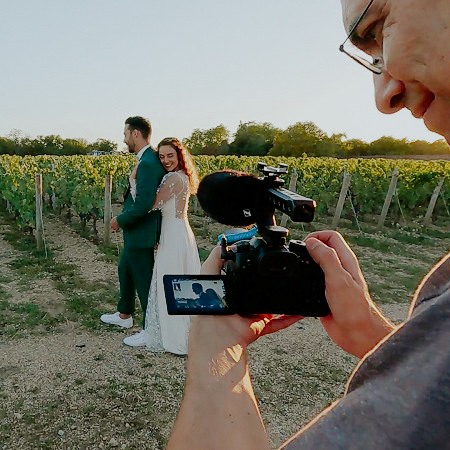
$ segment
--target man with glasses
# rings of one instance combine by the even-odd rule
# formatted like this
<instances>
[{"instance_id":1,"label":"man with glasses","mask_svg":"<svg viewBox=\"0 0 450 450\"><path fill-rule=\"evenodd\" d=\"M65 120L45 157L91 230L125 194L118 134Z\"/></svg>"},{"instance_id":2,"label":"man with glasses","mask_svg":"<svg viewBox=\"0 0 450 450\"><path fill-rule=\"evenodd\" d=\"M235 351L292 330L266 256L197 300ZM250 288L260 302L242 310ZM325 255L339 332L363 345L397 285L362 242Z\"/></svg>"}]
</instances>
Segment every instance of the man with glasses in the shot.
<instances>
[{"instance_id":1,"label":"man with glasses","mask_svg":"<svg viewBox=\"0 0 450 450\"><path fill-rule=\"evenodd\" d=\"M282 446L286 449L449 449L450 437L450 274L450 253L426 276L414 294L408 319L399 326L394 326L380 313L371 300L356 257L341 236L333 230L311 233L306 240L308 251L325 272L327 300L332 314L320 320L329 337L343 349L362 359L348 383L344 397L325 410L303 429ZM446 0L369 0L341 0L344 22L349 35L338 49L373 73L377 108L384 113L393 113L406 107L431 130L439 133L450 143L450 3ZM204 316L195 319L191 325L185 396L167 449L268 449L269 445L250 380L247 361L247 346L261 336L285 328L297 321L298 317L255 318ZM222 266L219 249L214 249L201 270L205 273L219 273Z\"/></svg>"}]
</instances>

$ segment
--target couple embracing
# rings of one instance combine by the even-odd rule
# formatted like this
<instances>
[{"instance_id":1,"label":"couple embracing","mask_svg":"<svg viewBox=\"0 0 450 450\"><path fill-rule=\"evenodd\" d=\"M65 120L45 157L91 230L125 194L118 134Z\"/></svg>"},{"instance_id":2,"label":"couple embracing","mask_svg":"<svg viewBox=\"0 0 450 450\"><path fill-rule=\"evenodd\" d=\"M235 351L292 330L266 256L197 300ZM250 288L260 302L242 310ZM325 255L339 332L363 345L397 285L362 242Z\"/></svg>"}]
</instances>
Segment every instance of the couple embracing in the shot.
<instances>
[{"instance_id":1,"label":"couple embracing","mask_svg":"<svg viewBox=\"0 0 450 450\"><path fill-rule=\"evenodd\" d=\"M156 153L150 145L151 127L149 120L139 116L128 118L125 122L124 141L130 152L135 154L138 161L130 176L128 189L125 194L123 212L111 221L113 231L123 230L124 244L118 267L120 290L120 297L116 313L101 315L102 322L126 328L132 327L136 292L139 298L143 313L143 330L124 339L125 344L131 346L145 346L152 351L164 351L182 355L187 354L187 338L190 321L189 316L168 316L167 311L163 283L163 274L200 273L200 263L196 241L188 221L187 212L190 195L196 193L198 178L193 162L188 152L176 138L165 138L158 145Z\"/></svg>"}]
</instances>

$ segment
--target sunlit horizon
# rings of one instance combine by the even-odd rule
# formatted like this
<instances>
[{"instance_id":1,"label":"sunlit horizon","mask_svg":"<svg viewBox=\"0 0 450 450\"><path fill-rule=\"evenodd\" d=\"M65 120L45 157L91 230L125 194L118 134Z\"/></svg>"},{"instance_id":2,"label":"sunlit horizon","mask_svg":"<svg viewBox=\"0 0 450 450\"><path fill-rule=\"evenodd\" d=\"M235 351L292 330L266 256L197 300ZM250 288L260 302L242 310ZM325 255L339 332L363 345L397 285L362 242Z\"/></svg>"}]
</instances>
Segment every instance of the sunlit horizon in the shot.
<instances>
[{"instance_id":1,"label":"sunlit horizon","mask_svg":"<svg viewBox=\"0 0 450 450\"><path fill-rule=\"evenodd\" d=\"M55 0L36 2L5 2L2 9L3 23L0 34L3 43L1 53L4 64L0 73L2 106L0 136L7 136L15 129L30 137L54 135L93 142L100 138L114 141L122 148L123 123L128 116L141 115L149 118L153 125L152 145L167 136L188 137L196 129L206 130L223 124L233 136L241 122L271 123L275 127L284 129L299 122L312 122L329 135L343 133L349 139L360 139L369 143L383 136L390 136L398 139L436 141L441 137L428 131L421 120L414 119L407 110L388 117L377 111L374 102L371 74L340 53L337 48L344 37L339 1L305 2L286 0L282 3L232 0L225 5L203 0L187 3L177 0L166 2L135 1L126 7L119 1L101 0L71 2Z\"/></svg>"}]
</instances>

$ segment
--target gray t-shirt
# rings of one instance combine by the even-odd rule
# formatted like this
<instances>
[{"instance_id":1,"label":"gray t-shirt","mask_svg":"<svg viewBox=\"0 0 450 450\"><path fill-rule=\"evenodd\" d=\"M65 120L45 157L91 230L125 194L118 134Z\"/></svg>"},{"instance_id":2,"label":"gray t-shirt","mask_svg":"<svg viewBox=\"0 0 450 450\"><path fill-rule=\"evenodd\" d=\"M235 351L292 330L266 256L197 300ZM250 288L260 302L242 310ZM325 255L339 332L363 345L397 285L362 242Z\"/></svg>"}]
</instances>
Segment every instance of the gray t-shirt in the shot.
<instances>
[{"instance_id":1,"label":"gray t-shirt","mask_svg":"<svg viewBox=\"0 0 450 450\"><path fill-rule=\"evenodd\" d=\"M422 282L413 298L409 319L393 334L362 360L350 379L344 397L323 413L310 427L291 438L282 448L287 450L302 449L362 449L366 450L377 449L450 449L450 253L430 273Z\"/></svg>"}]
</instances>

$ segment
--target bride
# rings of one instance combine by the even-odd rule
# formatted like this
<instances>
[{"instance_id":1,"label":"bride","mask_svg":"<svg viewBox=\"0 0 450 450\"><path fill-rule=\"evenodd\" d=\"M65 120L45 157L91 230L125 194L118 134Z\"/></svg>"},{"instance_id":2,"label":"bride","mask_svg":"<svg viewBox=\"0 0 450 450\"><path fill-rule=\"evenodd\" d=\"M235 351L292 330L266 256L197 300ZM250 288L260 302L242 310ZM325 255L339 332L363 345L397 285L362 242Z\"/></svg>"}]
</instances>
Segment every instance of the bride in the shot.
<instances>
[{"instance_id":1,"label":"bride","mask_svg":"<svg viewBox=\"0 0 450 450\"><path fill-rule=\"evenodd\" d=\"M177 138L165 138L159 143L157 148L160 161L168 173L164 176L158 189L153 209L160 209L162 214L162 220L160 240L155 257L155 261L146 314L145 327L147 342L147 348L151 351L165 351L176 354L183 355L187 354L187 339L190 322L190 316L168 316L163 284L163 274L195 274L200 273L200 261L196 242L188 220L187 213L190 195L196 193L198 184L198 176L190 154Z\"/></svg>"}]
</instances>

